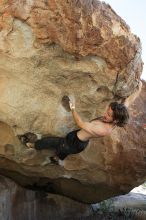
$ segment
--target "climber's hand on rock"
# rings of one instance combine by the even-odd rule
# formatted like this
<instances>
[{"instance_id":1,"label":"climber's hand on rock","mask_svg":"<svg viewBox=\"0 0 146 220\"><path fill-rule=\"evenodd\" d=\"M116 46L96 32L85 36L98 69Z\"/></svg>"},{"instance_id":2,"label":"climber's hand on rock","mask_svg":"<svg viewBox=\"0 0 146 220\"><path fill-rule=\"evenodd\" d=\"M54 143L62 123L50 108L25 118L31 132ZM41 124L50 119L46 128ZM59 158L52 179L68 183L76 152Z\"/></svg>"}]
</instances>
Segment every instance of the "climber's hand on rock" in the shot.
<instances>
[{"instance_id":1,"label":"climber's hand on rock","mask_svg":"<svg viewBox=\"0 0 146 220\"><path fill-rule=\"evenodd\" d=\"M75 109L75 105L70 99L69 104L71 110Z\"/></svg>"},{"instance_id":2,"label":"climber's hand on rock","mask_svg":"<svg viewBox=\"0 0 146 220\"><path fill-rule=\"evenodd\" d=\"M69 106L71 110L74 109L75 109L75 100L74 96L70 95L69 98Z\"/></svg>"}]
</instances>

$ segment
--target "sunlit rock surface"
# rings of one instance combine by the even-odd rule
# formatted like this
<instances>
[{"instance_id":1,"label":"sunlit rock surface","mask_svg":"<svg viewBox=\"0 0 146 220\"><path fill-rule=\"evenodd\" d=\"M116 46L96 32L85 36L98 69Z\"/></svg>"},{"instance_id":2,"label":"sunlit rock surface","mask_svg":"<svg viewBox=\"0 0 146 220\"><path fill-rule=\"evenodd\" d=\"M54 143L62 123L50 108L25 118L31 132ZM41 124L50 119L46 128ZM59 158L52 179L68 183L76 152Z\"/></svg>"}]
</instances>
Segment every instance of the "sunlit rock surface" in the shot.
<instances>
[{"instance_id":1,"label":"sunlit rock surface","mask_svg":"<svg viewBox=\"0 0 146 220\"><path fill-rule=\"evenodd\" d=\"M121 18L107 5L98 1L75 1L71 0L67 1L44 0L34 1L20 1L16 0L8 1L3 0L0 4L0 84L1 82L0 90L1 94L0 101L0 119L15 128L17 134L29 130L40 133L46 133L62 135L74 127L71 116L62 105L61 101L64 95L71 95L75 97L77 108L84 118L90 119L97 114L103 113L104 108L108 103L116 98L124 98L128 96L137 88L142 69L141 52L140 40L130 32L129 28Z\"/></svg>"},{"instance_id":2,"label":"sunlit rock surface","mask_svg":"<svg viewBox=\"0 0 146 220\"><path fill-rule=\"evenodd\" d=\"M75 98L77 110L83 119L89 120L102 114L109 103L115 100L122 101L139 89L140 76L142 71L141 46L139 38L132 34L123 20L107 5L98 1L75 1L71 0L67 1L44 0L34 1L21 1L15 0L9 1L1 0L0 5L0 117L1 122L0 137L0 172L12 178L23 186L37 184L40 178L45 178L54 184L53 191L78 200L89 203L102 200L118 194L125 193L136 185L142 183L146 177L145 171L146 167L146 143L144 130L146 102L145 98L146 88L145 82L141 93L134 103L130 105L131 118L130 123L125 129L116 129L111 137L98 139L91 142L83 153L66 158L63 167L48 165L48 156L54 152L48 151L37 152L32 149L28 149L19 142L16 135L31 132L43 135L50 135L63 136L76 127L65 101L65 96L71 96ZM27 183L27 175L31 181Z\"/></svg>"}]
</instances>

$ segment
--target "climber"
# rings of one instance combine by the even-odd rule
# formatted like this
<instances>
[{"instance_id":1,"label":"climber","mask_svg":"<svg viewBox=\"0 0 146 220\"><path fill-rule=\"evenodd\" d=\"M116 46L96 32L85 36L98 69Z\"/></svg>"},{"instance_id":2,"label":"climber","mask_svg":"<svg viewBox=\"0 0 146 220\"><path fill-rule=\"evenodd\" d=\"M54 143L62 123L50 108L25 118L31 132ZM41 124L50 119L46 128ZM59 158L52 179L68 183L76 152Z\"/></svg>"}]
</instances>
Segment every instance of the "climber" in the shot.
<instances>
[{"instance_id":1,"label":"climber","mask_svg":"<svg viewBox=\"0 0 146 220\"><path fill-rule=\"evenodd\" d=\"M52 157L50 157L51 163L53 163L58 164L60 160L64 160L67 155L72 154L76 154L84 150L87 146L91 138L102 137L109 135L110 135L114 128L118 126L120 127L124 127L127 123L129 118L129 115L127 107L123 104L122 104L115 102L110 103L110 104L104 115L104 116L91 120L93 121L87 122L83 121L77 112L75 108L75 104L73 101L69 101L69 106L72 112L73 117L76 123L80 129L72 131L67 134L65 138L61 137L43 137L42 139L38 140L33 143L28 142L27 141L26 146L30 147L34 147L37 150L48 149L53 148L56 150L56 154Z\"/></svg>"}]
</instances>

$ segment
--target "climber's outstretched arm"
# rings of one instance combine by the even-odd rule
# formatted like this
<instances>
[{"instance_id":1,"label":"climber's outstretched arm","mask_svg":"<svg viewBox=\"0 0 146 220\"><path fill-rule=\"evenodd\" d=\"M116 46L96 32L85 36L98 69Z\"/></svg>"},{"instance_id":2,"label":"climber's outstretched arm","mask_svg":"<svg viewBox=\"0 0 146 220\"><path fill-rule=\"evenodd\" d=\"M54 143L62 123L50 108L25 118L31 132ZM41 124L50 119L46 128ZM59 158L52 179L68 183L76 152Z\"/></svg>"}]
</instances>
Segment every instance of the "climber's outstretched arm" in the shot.
<instances>
[{"instance_id":1,"label":"climber's outstretched arm","mask_svg":"<svg viewBox=\"0 0 146 220\"><path fill-rule=\"evenodd\" d=\"M71 109L73 117L77 125L81 128L85 127L84 126L84 123L86 122L84 122L76 111L75 108L73 108Z\"/></svg>"},{"instance_id":2,"label":"climber's outstretched arm","mask_svg":"<svg viewBox=\"0 0 146 220\"><path fill-rule=\"evenodd\" d=\"M82 129L83 129L89 133L93 135L100 134L100 135L104 135L105 131L101 126L96 126L91 122L87 122L83 121L79 115L76 111L75 108L75 104L70 101L69 103L71 111L72 111L72 114L75 121L79 128L80 127Z\"/></svg>"},{"instance_id":3,"label":"climber's outstretched arm","mask_svg":"<svg viewBox=\"0 0 146 220\"><path fill-rule=\"evenodd\" d=\"M84 122L85 123L81 118L77 112L76 113L75 106L75 102L73 101L69 101L69 105L72 112L73 117L77 125L81 128L85 127L84 126Z\"/></svg>"}]
</instances>

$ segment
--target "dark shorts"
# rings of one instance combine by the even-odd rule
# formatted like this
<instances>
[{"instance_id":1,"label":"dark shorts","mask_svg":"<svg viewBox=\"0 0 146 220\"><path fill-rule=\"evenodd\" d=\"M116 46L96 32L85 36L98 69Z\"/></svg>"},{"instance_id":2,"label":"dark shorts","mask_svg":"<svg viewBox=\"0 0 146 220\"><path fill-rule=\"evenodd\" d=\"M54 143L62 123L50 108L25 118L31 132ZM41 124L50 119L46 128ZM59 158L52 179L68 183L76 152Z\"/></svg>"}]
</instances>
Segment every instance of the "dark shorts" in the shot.
<instances>
[{"instance_id":1,"label":"dark shorts","mask_svg":"<svg viewBox=\"0 0 146 220\"><path fill-rule=\"evenodd\" d=\"M58 137L45 137L41 139L36 141L35 143L35 147L37 150L46 149L54 149L56 150L56 154L61 160L65 159L66 156L70 154L75 154L79 153L84 150L87 145L88 145L89 141L81 141L77 136L77 132L80 130L76 130L66 134L68 135L64 138Z\"/></svg>"}]
</instances>

